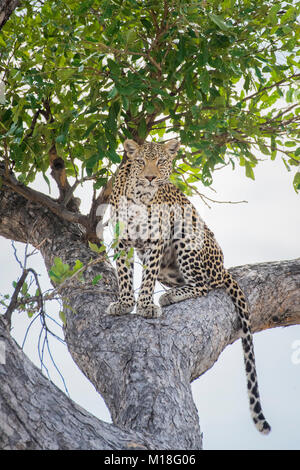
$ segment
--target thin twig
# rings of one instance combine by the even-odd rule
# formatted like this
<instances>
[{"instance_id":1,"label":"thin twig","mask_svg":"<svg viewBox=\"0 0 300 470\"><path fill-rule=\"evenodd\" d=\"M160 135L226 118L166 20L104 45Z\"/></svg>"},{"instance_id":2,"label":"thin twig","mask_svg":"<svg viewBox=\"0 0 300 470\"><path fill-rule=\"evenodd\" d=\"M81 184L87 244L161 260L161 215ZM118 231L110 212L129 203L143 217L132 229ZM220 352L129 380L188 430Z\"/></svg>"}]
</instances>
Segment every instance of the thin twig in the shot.
<instances>
[{"instance_id":1,"label":"thin twig","mask_svg":"<svg viewBox=\"0 0 300 470\"><path fill-rule=\"evenodd\" d=\"M248 96L244 98L241 102L244 102L248 100L253 98L259 94L265 92L265 91L274 87L282 84L294 78L300 77L300 73L298 74L294 74L279 81L261 89L251 95Z\"/></svg>"},{"instance_id":2,"label":"thin twig","mask_svg":"<svg viewBox=\"0 0 300 470\"><path fill-rule=\"evenodd\" d=\"M17 303L17 299L20 292L24 283L28 273L28 269L24 269L20 278L17 283L9 305L4 315L5 320L7 323L9 330L11 326L11 320L12 314L16 307Z\"/></svg>"},{"instance_id":3,"label":"thin twig","mask_svg":"<svg viewBox=\"0 0 300 470\"><path fill-rule=\"evenodd\" d=\"M196 187L187 182L186 178L185 178L184 174L178 173L183 179L186 185L193 191L198 195L199 195L202 200L207 206L207 207L211 208L211 206L205 201L207 200L214 203L223 204L236 204L247 203L249 202L245 200L237 201L221 201L213 199L200 192ZM201 182L200 178L193 174L191 176L195 177L196 178ZM179 170L181 170L180 167ZM177 171L174 172L177 173Z\"/></svg>"},{"instance_id":4,"label":"thin twig","mask_svg":"<svg viewBox=\"0 0 300 470\"><path fill-rule=\"evenodd\" d=\"M18 257L17 252L16 245L15 247L15 243L13 240L11 243L14 253L14 256L22 271L24 268L21 262Z\"/></svg>"}]
</instances>

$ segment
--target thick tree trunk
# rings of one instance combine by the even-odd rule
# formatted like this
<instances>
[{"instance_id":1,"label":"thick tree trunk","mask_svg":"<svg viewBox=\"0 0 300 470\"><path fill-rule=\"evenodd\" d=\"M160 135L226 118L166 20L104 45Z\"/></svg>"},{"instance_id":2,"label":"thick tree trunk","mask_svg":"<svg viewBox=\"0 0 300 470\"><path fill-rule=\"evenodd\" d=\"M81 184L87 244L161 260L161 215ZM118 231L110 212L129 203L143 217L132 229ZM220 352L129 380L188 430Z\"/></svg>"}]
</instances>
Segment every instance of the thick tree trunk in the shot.
<instances>
[{"instance_id":1,"label":"thick tree trunk","mask_svg":"<svg viewBox=\"0 0 300 470\"><path fill-rule=\"evenodd\" d=\"M73 310L66 310L67 322L65 332L68 348L77 364L104 398L111 413L114 426L100 423L76 406L36 371L28 373L29 388L22 386L22 374L31 367L19 351L14 353L19 358L1 366L2 377L0 389L1 416L0 427L7 427L5 446L16 449L16 439L7 436L19 434L22 448L34 446L41 448L125 448L129 447L171 449L202 449L202 442L197 411L192 398L190 383L212 366L226 346L239 338L240 334L237 316L230 298L221 290L215 290L206 297L187 301L167 307L160 319L147 319L134 315L115 317L104 315L108 304L117 297L117 283L114 270L108 261L100 259L85 272L85 283L74 280L60 292ZM84 262L97 258L89 249L78 226L63 221L46 209L27 201L21 196L6 189L0 191L0 235L39 246L47 267L52 266L54 257L58 256L72 267L78 258ZM269 328L300 323L300 259L296 260L243 266L231 270L249 297L253 330L258 331ZM50 420L49 426L61 430L63 425L67 437L60 438L60 430L51 440L44 424ZM96 274L102 274L102 279L95 287L91 282ZM81 441L75 427L84 428L84 436ZM10 429L7 425L13 418L17 417ZM54 416L54 422L50 417L50 408ZM33 395L35 404L29 406ZM11 345L11 341L6 337L4 341ZM27 365L13 366L19 362ZM115 438L112 443L110 437L112 433Z\"/></svg>"},{"instance_id":2,"label":"thick tree trunk","mask_svg":"<svg viewBox=\"0 0 300 470\"><path fill-rule=\"evenodd\" d=\"M0 366L0 449L16 450L29 449L48 449L52 450L73 449L85 449L89 450L104 449L153 449L160 444L154 440L152 436L141 435L101 421L91 415L72 401L40 372L25 355L9 334L0 316L0 341L6 346L2 350Z\"/></svg>"},{"instance_id":3,"label":"thick tree trunk","mask_svg":"<svg viewBox=\"0 0 300 470\"><path fill-rule=\"evenodd\" d=\"M17 7L19 4L19 0L0 0L0 30L4 25L7 21L12 13Z\"/></svg>"}]
</instances>

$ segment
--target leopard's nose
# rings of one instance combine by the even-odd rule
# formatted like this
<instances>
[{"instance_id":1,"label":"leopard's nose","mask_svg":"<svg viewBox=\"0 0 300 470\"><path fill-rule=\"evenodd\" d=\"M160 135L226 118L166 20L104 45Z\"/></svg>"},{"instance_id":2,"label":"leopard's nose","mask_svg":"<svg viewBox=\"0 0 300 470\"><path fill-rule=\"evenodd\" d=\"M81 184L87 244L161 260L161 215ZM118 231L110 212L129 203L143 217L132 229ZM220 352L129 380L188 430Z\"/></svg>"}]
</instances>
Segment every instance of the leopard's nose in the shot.
<instances>
[{"instance_id":1,"label":"leopard's nose","mask_svg":"<svg viewBox=\"0 0 300 470\"><path fill-rule=\"evenodd\" d=\"M152 182L155 178L156 180L156 176L145 176L146 179L150 182Z\"/></svg>"}]
</instances>

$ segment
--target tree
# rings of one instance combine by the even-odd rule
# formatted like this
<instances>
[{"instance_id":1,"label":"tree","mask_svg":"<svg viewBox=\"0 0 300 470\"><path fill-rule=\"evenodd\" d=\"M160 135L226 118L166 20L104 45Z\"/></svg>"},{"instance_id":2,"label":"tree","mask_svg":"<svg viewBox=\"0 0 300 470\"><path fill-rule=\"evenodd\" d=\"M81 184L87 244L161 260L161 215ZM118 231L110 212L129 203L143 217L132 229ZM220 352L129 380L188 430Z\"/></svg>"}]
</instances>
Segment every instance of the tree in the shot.
<instances>
[{"instance_id":1,"label":"tree","mask_svg":"<svg viewBox=\"0 0 300 470\"><path fill-rule=\"evenodd\" d=\"M116 298L117 284L114 268L99 238L99 205L107 203L117 166L121 161L121 143L129 137L141 143L147 138L164 142L176 134L183 144L171 180L189 195L199 190L196 184L211 185L214 170L228 165L245 167L245 176L254 179L254 168L258 164L257 149L272 160L280 155L288 169L299 167L298 131L299 113L295 48L297 44L297 7L290 1L283 8L279 2L189 1L118 1L88 0L81 3L70 1L22 2L22 7L5 23L0 36L1 58L0 73L5 89L1 96L0 213L0 234L9 239L29 243L42 253L54 290L43 295L39 286L37 274L25 266L11 298L2 300L6 313L1 318L2 332L9 351L0 391L1 412L3 416L1 447L10 448L165 448L198 449L203 445L189 383L211 367L225 346L239 338L239 327L233 305L222 291L214 291L207 297L167 307L161 320L146 320L137 316L112 317L105 315L106 306ZM8 335L12 312L17 308L44 317L44 303L54 297L61 298L65 338L73 358L107 402L114 425L99 423L64 397L27 362ZM299 260L234 268L233 272L249 297L253 331L284 325L299 324ZM92 180L94 191L89 214L80 213L76 188ZM39 173L51 188L53 179L59 191L57 199L29 187ZM82 416L90 428L84 436L76 434ZM294 172L293 183L296 192L300 189L299 172ZM33 404L31 399L34 382L40 384ZM27 280L30 273L34 278L35 293ZM212 334L215 323L219 326L217 335ZM252 280L260 275L260 287ZM199 312L205 312L206 324ZM22 398L15 404L14 396Z\"/></svg>"}]
</instances>

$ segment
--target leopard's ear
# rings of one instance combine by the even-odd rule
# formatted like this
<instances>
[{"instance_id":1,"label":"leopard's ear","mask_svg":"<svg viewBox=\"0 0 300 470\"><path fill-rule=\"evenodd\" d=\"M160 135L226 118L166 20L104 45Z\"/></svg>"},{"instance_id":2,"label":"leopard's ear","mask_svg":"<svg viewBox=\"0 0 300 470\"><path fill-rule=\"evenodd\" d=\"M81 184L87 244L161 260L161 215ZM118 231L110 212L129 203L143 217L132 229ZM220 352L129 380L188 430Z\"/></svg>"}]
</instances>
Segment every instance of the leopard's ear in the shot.
<instances>
[{"instance_id":1,"label":"leopard's ear","mask_svg":"<svg viewBox=\"0 0 300 470\"><path fill-rule=\"evenodd\" d=\"M168 142L168 143L165 144L165 148L172 158L175 158L180 147L180 142L175 139L173 139Z\"/></svg>"},{"instance_id":2,"label":"leopard's ear","mask_svg":"<svg viewBox=\"0 0 300 470\"><path fill-rule=\"evenodd\" d=\"M139 145L133 140L127 139L124 143L124 148L127 154L128 158L132 159L133 157L134 159L135 152L139 149Z\"/></svg>"}]
</instances>

